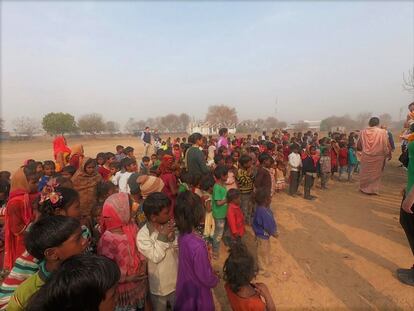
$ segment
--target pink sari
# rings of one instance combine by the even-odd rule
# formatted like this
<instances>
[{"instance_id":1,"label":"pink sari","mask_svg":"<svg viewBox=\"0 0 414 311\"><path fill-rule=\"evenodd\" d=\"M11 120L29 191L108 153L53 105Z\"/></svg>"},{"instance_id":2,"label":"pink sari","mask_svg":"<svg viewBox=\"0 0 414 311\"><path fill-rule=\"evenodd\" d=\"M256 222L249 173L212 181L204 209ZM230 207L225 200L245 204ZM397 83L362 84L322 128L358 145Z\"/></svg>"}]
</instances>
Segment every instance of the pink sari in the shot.
<instances>
[{"instance_id":1,"label":"pink sari","mask_svg":"<svg viewBox=\"0 0 414 311\"><path fill-rule=\"evenodd\" d=\"M376 127L369 127L361 132L360 143L362 147L360 178L360 189L363 193L370 194L378 194L381 184L381 178L385 163L386 157L389 156L391 151L386 130Z\"/></svg>"}]
</instances>

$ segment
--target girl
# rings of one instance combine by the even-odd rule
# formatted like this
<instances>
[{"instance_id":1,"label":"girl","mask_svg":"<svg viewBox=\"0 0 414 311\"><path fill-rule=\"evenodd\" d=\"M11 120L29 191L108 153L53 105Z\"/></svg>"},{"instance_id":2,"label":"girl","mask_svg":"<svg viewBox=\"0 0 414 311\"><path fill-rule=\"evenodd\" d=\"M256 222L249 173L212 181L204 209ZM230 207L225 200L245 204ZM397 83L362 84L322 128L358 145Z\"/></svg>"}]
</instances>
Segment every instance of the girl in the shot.
<instances>
[{"instance_id":1,"label":"girl","mask_svg":"<svg viewBox=\"0 0 414 311\"><path fill-rule=\"evenodd\" d=\"M73 185L75 190L79 191L80 201L80 207L82 215L84 219L84 224L91 225L91 222L92 208L96 205L97 201L97 184L102 181L101 175L97 172L96 168L96 164L95 159L85 158L83 162L78 170L72 178Z\"/></svg>"},{"instance_id":2,"label":"girl","mask_svg":"<svg viewBox=\"0 0 414 311\"><path fill-rule=\"evenodd\" d=\"M252 283L252 281L255 277L255 264L253 256L248 251L245 245L239 242L232 245L229 256L226 260L223 268L224 278L226 282L225 287L228 299L233 310L256 311L275 311L276 308L268 288L264 283Z\"/></svg>"},{"instance_id":3,"label":"girl","mask_svg":"<svg viewBox=\"0 0 414 311\"><path fill-rule=\"evenodd\" d=\"M32 205L37 195L38 177L36 173L25 168L20 168L14 175L11 180L9 200L6 207L5 220L5 252L4 267L9 270L13 267L15 260L25 251L24 238L24 234L29 224L34 220L33 209Z\"/></svg>"},{"instance_id":4,"label":"girl","mask_svg":"<svg viewBox=\"0 0 414 311\"><path fill-rule=\"evenodd\" d=\"M72 150L69 162L70 165L76 168L76 170L79 169L80 163L82 163L84 156L84 152L83 145L79 144L72 147Z\"/></svg>"},{"instance_id":5,"label":"girl","mask_svg":"<svg viewBox=\"0 0 414 311\"><path fill-rule=\"evenodd\" d=\"M227 156L225 160L225 166L227 167L228 171L228 177L226 183L226 189L228 190L233 189L237 189L236 177L237 171L236 167L234 165L234 160L231 156Z\"/></svg>"},{"instance_id":6,"label":"girl","mask_svg":"<svg viewBox=\"0 0 414 311\"><path fill-rule=\"evenodd\" d=\"M163 159L159 168L160 177L164 183L164 187L162 192L166 194L171 201L170 216L173 217L176 198L178 191L178 184L176 176L173 168L174 164L174 157L170 155L166 154L161 158Z\"/></svg>"},{"instance_id":7,"label":"girl","mask_svg":"<svg viewBox=\"0 0 414 311\"><path fill-rule=\"evenodd\" d=\"M219 280L213 271L209 258L206 244L202 237L195 233L195 229L201 222L205 214L200 197L189 191L178 194L177 201L177 205L175 209L175 218L177 227L180 234L178 238L179 253L178 268L178 273L176 287L176 295L175 310L185 311L202 310L214 310L214 304L211 289L215 287Z\"/></svg>"},{"instance_id":8,"label":"girl","mask_svg":"<svg viewBox=\"0 0 414 311\"><path fill-rule=\"evenodd\" d=\"M62 168L68 164L68 157L69 157L71 153L71 149L66 145L66 140L64 136L62 135L63 136L58 136L54 139L53 143L54 157L56 164L56 172L60 172Z\"/></svg>"},{"instance_id":9,"label":"girl","mask_svg":"<svg viewBox=\"0 0 414 311\"><path fill-rule=\"evenodd\" d=\"M286 164L285 166L283 159L282 161L278 160L275 169L275 180L276 180L275 184L275 188L276 192L278 192L283 191L286 187L286 183L285 179L286 173Z\"/></svg>"},{"instance_id":10,"label":"girl","mask_svg":"<svg viewBox=\"0 0 414 311\"><path fill-rule=\"evenodd\" d=\"M80 311L98 310L103 311L114 310L115 302L115 289L120 277L120 273L119 269L115 263L109 259L102 256L90 255L77 255L70 258L63 262L59 269L53 274L50 279L33 297L30 301L26 309L28 311L50 311L54 310L69 311L75 310Z\"/></svg>"},{"instance_id":11,"label":"girl","mask_svg":"<svg viewBox=\"0 0 414 311\"><path fill-rule=\"evenodd\" d=\"M147 278L145 257L138 252L135 241L138 231L138 227L132 220L131 213L132 201L127 193L116 193L111 196L105 201L102 212L101 223L102 236L98 244L98 254L105 256L115 261L120 269L121 273L121 278L118 286L116 290L117 294L116 311L127 311L144 310L147 291Z\"/></svg>"}]
</instances>

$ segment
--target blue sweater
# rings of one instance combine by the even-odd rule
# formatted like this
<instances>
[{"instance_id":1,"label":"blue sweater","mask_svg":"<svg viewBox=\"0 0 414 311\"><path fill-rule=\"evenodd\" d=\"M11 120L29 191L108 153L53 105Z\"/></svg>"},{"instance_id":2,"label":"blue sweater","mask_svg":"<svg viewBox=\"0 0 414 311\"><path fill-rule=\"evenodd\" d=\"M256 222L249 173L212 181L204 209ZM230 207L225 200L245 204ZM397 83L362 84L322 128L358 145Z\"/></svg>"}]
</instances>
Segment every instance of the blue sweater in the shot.
<instances>
[{"instance_id":1,"label":"blue sweater","mask_svg":"<svg viewBox=\"0 0 414 311\"><path fill-rule=\"evenodd\" d=\"M258 206L256 209L253 220L252 228L255 233L256 237L261 239L268 240L270 236L275 234L277 230L276 222L273 214L270 208Z\"/></svg>"}]
</instances>

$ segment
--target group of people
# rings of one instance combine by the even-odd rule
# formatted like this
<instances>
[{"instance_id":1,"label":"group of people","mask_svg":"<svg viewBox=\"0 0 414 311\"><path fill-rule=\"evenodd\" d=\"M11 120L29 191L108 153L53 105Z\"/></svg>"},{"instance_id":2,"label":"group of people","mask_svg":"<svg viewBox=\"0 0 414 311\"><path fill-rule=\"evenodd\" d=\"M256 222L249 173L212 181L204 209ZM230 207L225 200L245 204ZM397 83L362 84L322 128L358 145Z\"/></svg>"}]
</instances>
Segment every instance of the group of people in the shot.
<instances>
[{"instance_id":1,"label":"group of people","mask_svg":"<svg viewBox=\"0 0 414 311\"><path fill-rule=\"evenodd\" d=\"M53 143L55 159L42 162L28 160L12 176L7 172L0 172L0 197L4 219L4 269L8 272L0 288L0 310L119 310L214 310L212 290L224 278L228 300L234 310L275 310L275 305L267 285L253 282L256 276L270 277L272 264L271 239L278 237L277 222L271 202L273 198L285 192L294 197L299 195L299 185L303 182L303 195L306 200L316 199L311 193L316 178L320 178L321 189L326 189L330 179L352 182L353 173L361 172L361 191L370 194L378 192L379 180L371 178L376 174L380 174L391 151L389 137L385 130L379 128L379 119L372 118L368 129L361 132L360 137L354 132L348 134L330 133L324 138L312 132L290 134L286 131L276 130L269 135L264 131L260 137L230 137L226 128L220 129L218 138L207 137L195 132L187 138L164 141L150 153L151 134L148 128L142 135L146 147L144 156L138 161L133 147L117 145L115 152L101 152L92 158L86 156L82 145L69 148L63 135L56 137ZM229 251L221 271L214 270L225 249ZM246 233L249 229L255 235L255 245L246 243ZM365 175L372 177L364 182Z\"/></svg>"}]
</instances>

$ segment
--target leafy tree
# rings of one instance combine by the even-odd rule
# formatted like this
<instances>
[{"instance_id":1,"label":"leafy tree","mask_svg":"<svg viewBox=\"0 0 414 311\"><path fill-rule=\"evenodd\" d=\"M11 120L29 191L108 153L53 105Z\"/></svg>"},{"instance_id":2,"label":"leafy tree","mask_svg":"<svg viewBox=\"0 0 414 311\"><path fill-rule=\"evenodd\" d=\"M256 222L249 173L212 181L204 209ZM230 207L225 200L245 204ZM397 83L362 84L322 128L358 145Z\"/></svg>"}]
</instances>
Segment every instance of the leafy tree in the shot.
<instances>
[{"instance_id":1,"label":"leafy tree","mask_svg":"<svg viewBox=\"0 0 414 311\"><path fill-rule=\"evenodd\" d=\"M221 124L221 126L223 126L227 127L235 125L238 121L237 113L235 109L225 105L213 105L208 108L208 111L205 120L209 122L214 123Z\"/></svg>"},{"instance_id":2,"label":"leafy tree","mask_svg":"<svg viewBox=\"0 0 414 311\"><path fill-rule=\"evenodd\" d=\"M69 133L77 131L77 127L74 116L68 113L58 112L60 113L49 113L43 117L42 124L43 129L50 135L55 135Z\"/></svg>"},{"instance_id":3,"label":"leafy tree","mask_svg":"<svg viewBox=\"0 0 414 311\"><path fill-rule=\"evenodd\" d=\"M106 131L110 133L112 135L118 132L119 132L119 124L113 121L107 121L105 125L105 127Z\"/></svg>"},{"instance_id":4,"label":"leafy tree","mask_svg":"<svg viewBox=\"0 0 414 311\"><path fill-rule=\"evenodd\" d=\"M78 125L80 130L85 133L89 133L93 135L97 133L103 132L105 129L105 123L101 115L99 114L94 113L92 114L88 114L81 117L78 121Z\"/></svg>"},{"instance_id":5,"label":"leafy tree","mask_svg":"<svg viewBox=\"0 0 414 311\"><path fill-rule=\"evenodd\" d=\"M28 138L32 138L35 134L39 133L41 128L39 122L35 119L28 117L22 117L14 120L13 123L15 133L20 136L27 136Z\"/></svg>"}]
</instances>

